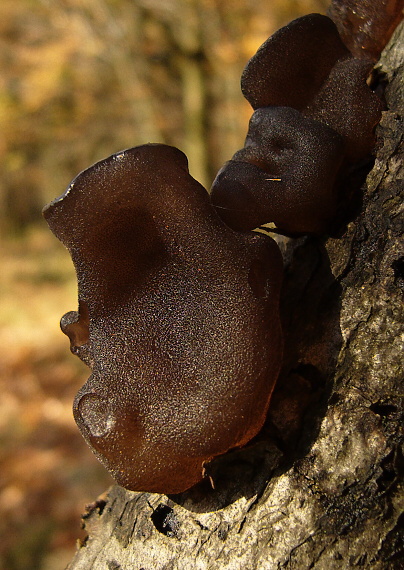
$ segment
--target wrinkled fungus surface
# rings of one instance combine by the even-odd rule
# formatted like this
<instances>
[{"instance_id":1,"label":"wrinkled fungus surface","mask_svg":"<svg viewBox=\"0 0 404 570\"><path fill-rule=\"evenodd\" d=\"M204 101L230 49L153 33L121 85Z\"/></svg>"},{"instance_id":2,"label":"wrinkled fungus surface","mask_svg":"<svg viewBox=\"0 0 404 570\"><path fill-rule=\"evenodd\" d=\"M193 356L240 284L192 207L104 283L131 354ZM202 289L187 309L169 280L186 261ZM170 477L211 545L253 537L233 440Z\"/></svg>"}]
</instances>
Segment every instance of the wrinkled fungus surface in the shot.
<instances>
[{"instance_id":1,"label":"wrinkled fungus surface","mask_svg":"<svg viewBox=\"0 0 404 570\"><path fill-rule=\"evenodd\" d=\"M79 311L69 313L62 318L61 327L70 340L72 351L91 367L93 373L74 399L74 417L85 439L118 482L129 489L174 493L183 491L202 479L204 463L232 448L243 445L259 431L264 421L273 387L279 371L282 347L278 308L282 269L281 257L275 242L265 236L252 234L237 234L223 223L211 205L207 191L189 175L185 155L176 149L162 145L144 145L109 157L81 173L62 196L46 207L44 214L51 229L70 251L76 269L79 289Z\"/></svg>"},{"instance_id":2,"label":"wrinkled fungus surface","mask_svg":"<svg viewBox=\"0 0 404 570\"><path fill-rule=\"evenodd\" d=\"M371 153L375 143L374 129L381 117L382 103L367 85L367 78L372 67L372 61L355 59L342 42L335 25L330 18L316 13L297 19L278 31L265 42L247 64L241 79L242 91L254 110L245 144L221 170L212 185L212 202L228 225L236 229L253 229L261 224L274 222L279 230L291 235L306 233L320 234L326 233L336 213L342 180L351 165L363 159Z\"/></svg>"}]
</instances>

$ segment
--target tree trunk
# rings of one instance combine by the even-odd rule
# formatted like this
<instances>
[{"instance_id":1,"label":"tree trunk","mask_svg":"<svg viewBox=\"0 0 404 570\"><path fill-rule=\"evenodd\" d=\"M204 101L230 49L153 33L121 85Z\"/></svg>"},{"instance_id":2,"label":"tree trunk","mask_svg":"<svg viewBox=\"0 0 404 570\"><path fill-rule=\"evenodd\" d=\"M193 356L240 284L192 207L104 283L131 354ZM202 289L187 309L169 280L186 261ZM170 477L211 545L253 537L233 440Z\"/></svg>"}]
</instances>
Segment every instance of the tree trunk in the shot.
<instances>
[{"instance_id":1,"label":"tree trunk","mask_svg":"<svg viewBox=\"0 0 404 570\"><path fill-rule=\"evenodd\" d=\"M344 569L353 568L392 569L404 567L403 418L403 393L401 359L403 344L402 296L404 287L404 260L401 209L403 189L402 140L404 41L401 25L382 57L379 69L390 80L385 93L389 110L384 113L378 131L379 144L374 169L368 174L361 212L340 239L301 238L282 245L287 263L283 300L286 352L285 365L270 411L268 423L260 436L246 449L230 453L209 467L215 490L205 483L179 496L129 492L116 485L87 511L85 523L89 536L72 561L69 569L135 570L190 569Z\"/></svg>"}]
</instances>

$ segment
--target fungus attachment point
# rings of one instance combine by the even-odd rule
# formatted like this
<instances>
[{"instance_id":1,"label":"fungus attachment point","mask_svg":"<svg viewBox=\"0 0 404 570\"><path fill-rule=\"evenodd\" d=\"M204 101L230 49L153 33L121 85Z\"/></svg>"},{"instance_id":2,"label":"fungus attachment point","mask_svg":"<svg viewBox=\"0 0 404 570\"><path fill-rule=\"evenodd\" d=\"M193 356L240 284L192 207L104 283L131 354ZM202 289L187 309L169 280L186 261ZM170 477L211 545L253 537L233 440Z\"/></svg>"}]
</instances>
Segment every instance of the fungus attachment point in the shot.
<instances>
[{"instance_id":1,"label":"fungus attachment point","mask_svg":"<svg viewBox=\"0 0 404 570\"><path fill-rule=\"evenodd\" d=\"M204 463L234 447L244 445L258 432L263 424L282 358L282 339L279 317L279 296L282 274L282 260L276 244L267 236L235 233L217 216L206 190L189 175L185 155L176 149L163 145L144 145L110 157L80 174L66 194L45 208L45 216L52 230L69 249L76 268L79 288L79 312L68 313L62 320L62 329L69 336L74 352L90 366L93 373L76 397L74 405L75 419L89 445L119 483L132 490L179 493L202 479Z\"/></svg>"}]
</instances>

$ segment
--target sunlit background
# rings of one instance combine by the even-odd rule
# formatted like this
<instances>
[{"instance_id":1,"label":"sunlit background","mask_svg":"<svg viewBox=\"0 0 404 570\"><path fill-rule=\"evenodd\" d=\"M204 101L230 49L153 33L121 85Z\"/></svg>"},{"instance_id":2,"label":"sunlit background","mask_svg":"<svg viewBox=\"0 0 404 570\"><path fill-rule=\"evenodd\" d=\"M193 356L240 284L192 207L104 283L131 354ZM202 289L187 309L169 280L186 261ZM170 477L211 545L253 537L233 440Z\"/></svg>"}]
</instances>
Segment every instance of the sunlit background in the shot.
<instances>
[{"instance_id":1,"label":"sunlit background","mask_svg":"<svg viewBox=\"0 0 404 570\"><path fill-rule=\"evenodd\" d=\"M40 215L43 204L61 194L72 178L84 167L119 150L147 142L162 142L180 147L189 157L191 174L208 187L219 167L243 144L250 111L239 89L240 75L245 63L269 34L297 16L313 12L326 13L327 0L1 0L0 5L0 263L0 464L0 570L60 570L66 567L74 552L76 539L85 536L80 528L80 516L86 503L92 502L112 481L91 454L75 426L71 411L72 399L89 374L85 366L69 353L67 338L59 331L58 321L63 313L76 308L76 282L69 256L48 230Z\"/></svg>"}]
</instances>

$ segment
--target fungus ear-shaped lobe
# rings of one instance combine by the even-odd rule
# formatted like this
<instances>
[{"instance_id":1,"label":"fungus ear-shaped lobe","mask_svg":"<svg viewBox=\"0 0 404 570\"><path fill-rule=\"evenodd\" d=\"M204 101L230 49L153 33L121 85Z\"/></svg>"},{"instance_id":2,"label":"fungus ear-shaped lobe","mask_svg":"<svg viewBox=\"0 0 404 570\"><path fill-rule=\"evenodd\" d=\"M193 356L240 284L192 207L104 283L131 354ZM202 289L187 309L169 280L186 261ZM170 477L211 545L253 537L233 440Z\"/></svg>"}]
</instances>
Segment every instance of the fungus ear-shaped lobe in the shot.
<instances>
[{"instance_id":1,"label":"fungus ear-shaped lobe","mask_svg":"<svg viewBox=\"0 0 404 570\"><path fill-rule=\"evenodd\" d=\"M273 34L258 50L256 54L250 59L243 73L241 81L242 92L254 109L271 105L292 107L298 110L304 109L316 95L337 61L349 56L349 52L340 39L336 26L328 17L317 14L312 14L296 19Z\"/></svg>"},{"instance_id":2,"label":"fungus ear-shaped lobe","mask_svg":"<svg viewBox=\"0 0 404 570\"><path fill-rule=\"evenodd\" d=\"M237 152L218 174L212 186L212 202L222 219L233 229L242 230L253 229L262 224L274 222L279 229L288 234L312 233L324 234L335 212L337 201L335 186L336 176L344 155L343 138L332 129L315 120L304 116L297 110L286 107L259 108L252 116L244 148Z\"/></svg>"},{"instance_id":3,"label":"fungus ear-shaped lobe","mask_svg":"<svg viewBox=\"0 0 404 570\"><path fill-rule=\"evenodd\" d=\"M373 65L370 60L360 60L353 58L340 39L336 26L328 17L312 14L293 21L270 37L260 48L247 64L242 77L242 91L254 109L270 106L286 106L294 108L334 129L344 138L346 149L346 159L350 162L355 162L367 156L375 145L374 129L381 117L382 103L367 85L366 80Z\"/></svg>"},{"instance_id":4,"label":"fungus ear-shaped lobe","mask_svg":"<svg viewBox=\"0 0 404 570\"><path fill-rule=\"evenodd\" d=\"M65 320L64 329L73 343L85 341L86 361L92 367L92 375L76 396L74 407L75 419L89 445L119 483L132 490L172 493L183 491L202 479L204 463L233 447L243 445L257 433L263 424L282 356L282 343L278 309L282 267L279 250L273 241L261 235L235 233L222 222L211 205L208 194L188 173L185 156L177 150L163 145L145 145L106 159L78 176L66 194L47 208L45 214L50 226L69 248L78 273L80 313ZM88 340L85 333L86 309L88 313Z\"/></svg>"}]
</instances>

